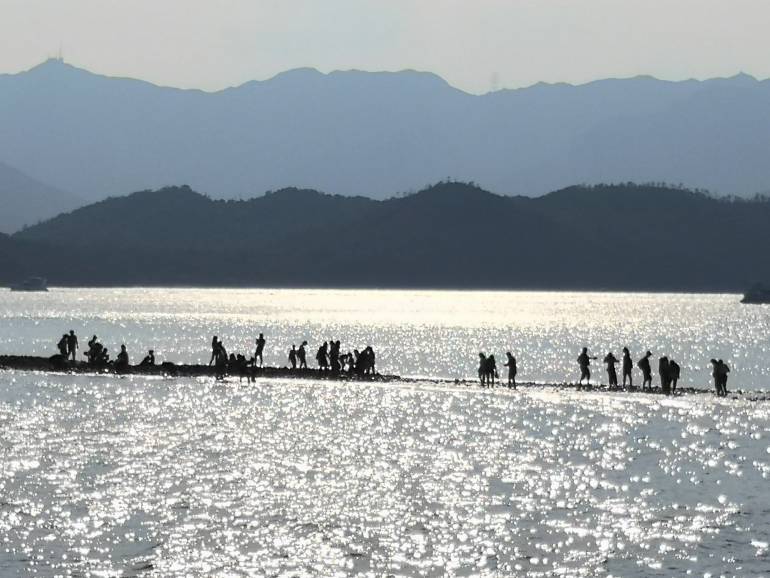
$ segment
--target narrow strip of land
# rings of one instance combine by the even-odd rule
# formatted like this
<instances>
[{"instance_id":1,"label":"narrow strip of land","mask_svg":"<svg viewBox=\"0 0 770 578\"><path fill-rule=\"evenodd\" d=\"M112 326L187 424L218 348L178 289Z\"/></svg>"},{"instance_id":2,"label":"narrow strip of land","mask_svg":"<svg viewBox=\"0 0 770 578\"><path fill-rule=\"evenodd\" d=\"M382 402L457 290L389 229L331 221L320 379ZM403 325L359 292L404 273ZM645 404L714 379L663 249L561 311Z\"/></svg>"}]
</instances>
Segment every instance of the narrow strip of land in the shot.
<instances>
[{"instance_id":1,"label":"narrow strip of land","mask_svg":"<svg viewBox=\"0 0 770 578\"><path fill-rule=\"evenodd\" d=\"M162 376L167 377L223 377L222 369L212 365L166 363L150 365L131 365L119 367L114 364L96 365L81 361L62 361L60 356L44 357L20 355L0 355L0 370L53 373ZM228 367L223 376L241 379L296 379L386 383L395 382L411 384L426 383L438 385L456 385L474 387L481 387L477 380L464 379L403 377L398 375L377 373L371 374L326 371L312 368L294 369L286 367ZM645 390L638 388L611 388L604 384L588 385L577 385L573 383L552 383L518 382L518 387L542 387L562 390L662 394L660 388ZM763 391L750 391L736 390L730 393L730 397L756 401L770 401L770 393ZM711 388L678 387L673 395L698 394L715 394ZM503 380L495 387L507 387Z\"/></svg>"}]
</instances>

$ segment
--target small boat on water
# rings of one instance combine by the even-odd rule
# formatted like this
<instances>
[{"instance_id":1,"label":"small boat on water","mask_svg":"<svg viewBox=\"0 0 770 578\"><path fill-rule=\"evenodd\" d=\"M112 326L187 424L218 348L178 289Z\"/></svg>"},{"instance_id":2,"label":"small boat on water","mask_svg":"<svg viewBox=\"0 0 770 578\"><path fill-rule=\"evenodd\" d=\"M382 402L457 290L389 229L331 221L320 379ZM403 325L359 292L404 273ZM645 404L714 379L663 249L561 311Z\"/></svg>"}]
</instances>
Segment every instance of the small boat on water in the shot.
<instances>
[{"instance_id":1,"label":"small boat on water","mask_svg":"<svg viewBox=\"0 0 770 578\"><path fill-rule=\"evenodd\" d=\"M749 304L770 304L770 289L762 285L756 285L745 293L740 303Z\"/></svg>"},{"instance_id":2,"label":"small boat on water","mask_svg":"<svg viewBox=\"0 0 770 578\"><path fill-rule=\"evenodd\" d=\"M18 284L12 285L10 287L11 291L36 292L46 292L48 291L46 279L41 277L30 277Z\"/></svg>"}]
</instances>

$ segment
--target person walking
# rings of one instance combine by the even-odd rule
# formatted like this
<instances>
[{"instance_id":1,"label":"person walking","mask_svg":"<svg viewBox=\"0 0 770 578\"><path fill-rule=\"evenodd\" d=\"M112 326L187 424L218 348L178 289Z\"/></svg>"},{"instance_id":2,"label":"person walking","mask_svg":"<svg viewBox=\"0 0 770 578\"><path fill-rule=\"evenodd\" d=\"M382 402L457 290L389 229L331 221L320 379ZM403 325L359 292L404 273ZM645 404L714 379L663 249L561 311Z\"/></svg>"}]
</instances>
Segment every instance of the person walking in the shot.
<instances>
[{"instance_id":1,"label":"person walking","mask_svg":"<svg viewBox=\"0 0 770 578\"><path fill-rule=\"evenodd\" d=\"M595 359L597 357L589 356L587 347L584 347L581 353L577 359L581 372L579 381L579 385L582 385L584 379L586 380L586 384L590 385L590 361Z\"/></svg>"}]
</instances>

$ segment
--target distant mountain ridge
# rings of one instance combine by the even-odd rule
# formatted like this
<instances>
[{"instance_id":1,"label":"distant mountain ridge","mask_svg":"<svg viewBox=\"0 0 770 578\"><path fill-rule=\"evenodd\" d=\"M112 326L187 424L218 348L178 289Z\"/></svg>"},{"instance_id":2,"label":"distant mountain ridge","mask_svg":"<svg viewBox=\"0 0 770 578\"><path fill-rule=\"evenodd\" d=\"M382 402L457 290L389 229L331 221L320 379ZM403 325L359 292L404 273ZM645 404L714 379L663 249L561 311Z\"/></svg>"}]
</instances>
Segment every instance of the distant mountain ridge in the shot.
<instances>
[{"instance_id":1,"label":"distant mountain ridge","mask_svg":"<svg viewBox=\"0 0 770 578\"><path fill-rule=\"evenodd\" d=\"M770 200L729 201L686 190L648 185L575 186L536 198L496 195L471 184L443 182L411 195L383 200L323 194L313 190L287 189L242 201L214 200L181 186L104 200L24 230L0 242L0 280L9 282L2 259L27 273L47 276L52 284L91 285L301 286L453 288L666 290L687 291L741 291L757 281L770 279L770 267L763 253L770 244Z\"/></svg>"},{"instance_id":2,"label":"distant mountain ridge","mask_svg":"<svg viewBox=\"0 0 770 578\"><path fill-rule=\"evenodd\" d=\"M343 194L382 198L449 177L476 182L498 193L536 195L573 184L624 181L681 183L722 193L750 194L770 188L770 165L765 156L770 147L770 83L746 75L703 81L666 82L649 77L598 81L578 86L541 83L528 88L473 95L458 90L434 74L412 71L375 73L352 71L323 74L312 69L299 69L213 93L162 87L138 80L100 76L53 59L24 73L0 76L0 158L37 179L93 200L184 181L219 198L242 197L289 186L314 187Z\"/></svg>"}]
</instances>

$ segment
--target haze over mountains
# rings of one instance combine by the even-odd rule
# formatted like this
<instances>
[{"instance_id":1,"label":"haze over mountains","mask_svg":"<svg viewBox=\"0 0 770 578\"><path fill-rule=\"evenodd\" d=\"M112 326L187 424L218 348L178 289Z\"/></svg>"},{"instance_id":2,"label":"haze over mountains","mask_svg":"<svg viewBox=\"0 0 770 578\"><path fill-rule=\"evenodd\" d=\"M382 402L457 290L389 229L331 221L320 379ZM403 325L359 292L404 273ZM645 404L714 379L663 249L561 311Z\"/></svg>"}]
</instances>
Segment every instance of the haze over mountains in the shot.
<instances>
[{"instance_id":1,"label":"haze over mountains","mask_svg":"<svg viewBox=\"0 0 770 578\"><path fill-rule=\"evenodd\" d=\"M24 225L30 225L55 216L62 212L71 210L83 204L83 200L70 193L40 182L5 164L0 161L0 232L10 233L15 231Z\"/></svg>"},{"instance_id":2,"label":"haze over mountains","mask_svg":"<svg viewBox=\"0 0 770 578\"><path fill-rule=\"evenodd\" d=\"M567 188L538 198L499 196L465 183L441 183L418 193L384 201L319 193L311 190L288 189L245 201L216 201L181 186L105 200L0 239L0 282L18 281L20 275L43 275L53 284L82 285L310 286L491 288L510 289L591 289L741 291L758 281L770 280L770 264L764 256L770 241L770 200L726 201L685 190L633 185Z\"/></svg>"},{"instance_id":3,"label":"haze over mountains","mask_svg":"<svg viewBox=\"0 0 770 578\"><path fill-rule=\"evenodd\" d=\"M289 186L313 188L341 194L383 198L449 177L476 182L497 193L536 195L577 183L618 182L669 182L731 194L749 194L770 189L770 84L745 75L705 81L664 82L650 77L599 81L580 86L540 84L520 90L504 90L479 96L457 90L433 74L408 71L394 73L338 72L327 74L304 68L215 93L159 87L142 81L96 75L52 59L28 71L0 77L0 160L40 181L90 200L183 182L218 198L245 197Z\"/></svg>"}]
</instances>

